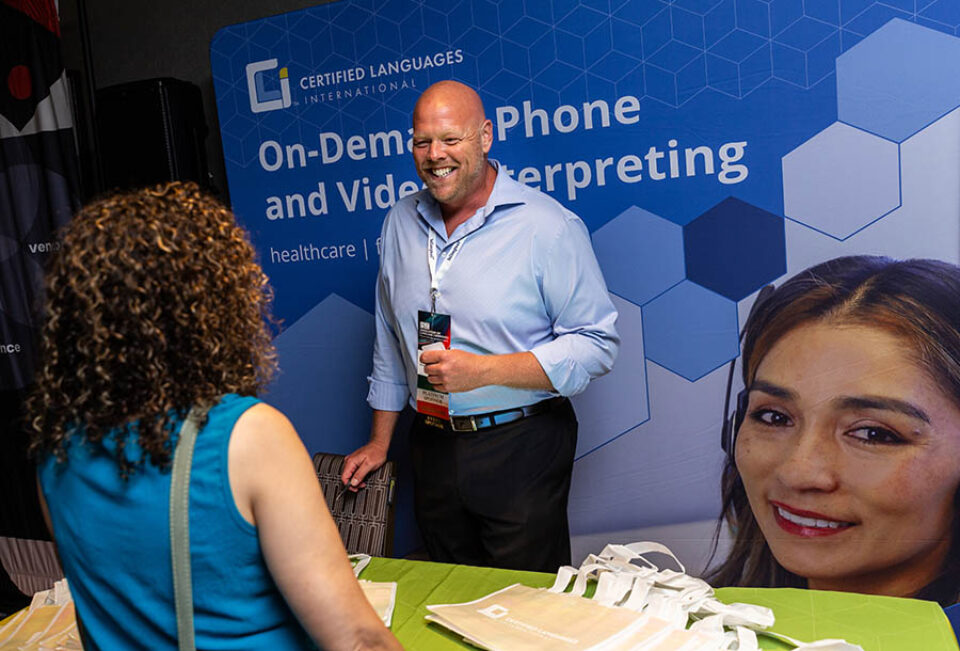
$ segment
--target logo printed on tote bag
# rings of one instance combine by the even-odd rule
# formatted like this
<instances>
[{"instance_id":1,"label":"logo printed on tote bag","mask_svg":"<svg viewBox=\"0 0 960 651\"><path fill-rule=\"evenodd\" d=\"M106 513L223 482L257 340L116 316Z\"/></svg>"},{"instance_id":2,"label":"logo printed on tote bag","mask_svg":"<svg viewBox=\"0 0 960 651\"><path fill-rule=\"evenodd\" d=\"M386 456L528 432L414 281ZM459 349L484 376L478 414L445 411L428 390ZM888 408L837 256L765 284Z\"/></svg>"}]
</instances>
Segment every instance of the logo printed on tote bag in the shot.
<instances>
[{"instance_id":1,"label":"logo printed on tote bag","mask_svg":"<svg viewBox=\"0 0 960 651\"><path fill-rule=\"evenodd\" d=\"M492 619L498 619L508 614L509 610L506 608L497 604L494 604L477 612Z\"/></svg>"}]
</instances>

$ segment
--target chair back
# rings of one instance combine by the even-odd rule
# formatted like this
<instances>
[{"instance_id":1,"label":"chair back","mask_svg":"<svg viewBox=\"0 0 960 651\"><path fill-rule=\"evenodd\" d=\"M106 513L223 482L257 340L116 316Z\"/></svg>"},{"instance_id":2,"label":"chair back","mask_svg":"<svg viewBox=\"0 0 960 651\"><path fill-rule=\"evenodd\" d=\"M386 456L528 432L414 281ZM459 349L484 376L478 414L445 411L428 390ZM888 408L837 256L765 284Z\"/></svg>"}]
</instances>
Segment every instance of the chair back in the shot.
<instances>
[{"instance_id":1,"label":"chair back","mask_svg":"<svg viewBox=\"0 0 960 651\"><path fill-rule=\"evenodd\" d=\"M338 527L341 538L348 553L365 553L373 556L388 557L392 554L395 505L396 467L394 462L388 461L379 469L369 474L366 479L366 487L355 493L346 489L340 479L345 459L344 455L319 452L313 455L313 461L326 503Z\"/></svg>"}]
</instances>

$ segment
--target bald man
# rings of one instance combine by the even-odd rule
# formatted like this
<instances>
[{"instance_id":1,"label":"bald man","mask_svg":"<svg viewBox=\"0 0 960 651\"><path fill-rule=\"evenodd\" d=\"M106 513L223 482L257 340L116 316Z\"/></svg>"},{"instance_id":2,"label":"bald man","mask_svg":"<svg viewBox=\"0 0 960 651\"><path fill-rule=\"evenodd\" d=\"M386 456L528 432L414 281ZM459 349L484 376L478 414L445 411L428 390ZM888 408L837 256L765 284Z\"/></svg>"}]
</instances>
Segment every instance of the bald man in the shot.
<instances>
[{"instance_id":1,"label":"bald man","mask_svg":"<svg viewBox=\"0 0 960 651\"><path fill-rule=\"evenodd\" d=\"M347 457L342 478L351 491L360 489L367 474L384 463L400 410L408 404L418 411L411 432L417 520L428 552L434 561L545 571L570 563L570 544L566 510L576 443L577 421L567 397L582 391L592 379L610 370L620 343L614 326L617 314L609 297L583 222L553 199L510 178L496 161L488 159L494 132L476 92L463 84L444 80L427 88L417 102L413 114L413 159L426 189L399 200L384 220L376 308L376 337L368 402L373 410L370 442Z\"/></svg>"}]
</instances>

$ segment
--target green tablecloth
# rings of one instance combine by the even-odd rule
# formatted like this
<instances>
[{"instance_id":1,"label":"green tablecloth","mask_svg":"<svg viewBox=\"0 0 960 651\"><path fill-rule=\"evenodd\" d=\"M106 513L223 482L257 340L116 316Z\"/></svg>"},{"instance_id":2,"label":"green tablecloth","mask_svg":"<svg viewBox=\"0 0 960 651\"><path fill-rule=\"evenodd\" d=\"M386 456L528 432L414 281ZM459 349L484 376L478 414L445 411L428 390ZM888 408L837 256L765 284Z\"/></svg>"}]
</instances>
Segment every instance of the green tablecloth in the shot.
<instances>
[{"instance_id":1,"label":"green tablecloth","mask_svg":"<svg viewBox=\"0 0 960 651\"><path fill-rule=\"evenodd\" d=\"M842 638L862 646L865 651L959 651L949 623L938 605L931 602L809 590L726 588L717 591L719 599L726 602L740 601L771 607L776 615L775 631L806 641L827 638ZM392 559L374 558L360 578L376 581L397 581L398 587L392 630L405 648L414 651L454 651L472 648L444 629L424 620L427 604L456 603L473 600L514 583L521 583L534 587L546 587L552 584L554 575ZM789 649L785 645L761 636L761 646L765 649Z\"/></svg>"},{"instance_id":2,"label":"green tablecloth","mask_svg":"<svg viewBox=\"0 0 960 651\"><path fill-rule=\"evenodd\" d=\"M777 621L772 630L806 641L827 638L842 638L862 646L865 651L959 651L950 625L939 606L931 602L809 590L724 588L717 591L719 599L726 602L742 601L773 608ZM374 558L360 578L376 581L397 581L398 587L392 630L405 648L414 651L464 650L472 648L444 629L424 620L427 604L457 603L473 600L514 583L520 583L534 587L546 587L552 584L554 575L392 559ZM785 645L761 636L761 646L765 649L789 649Z\"/></svg>"}]
</instances>

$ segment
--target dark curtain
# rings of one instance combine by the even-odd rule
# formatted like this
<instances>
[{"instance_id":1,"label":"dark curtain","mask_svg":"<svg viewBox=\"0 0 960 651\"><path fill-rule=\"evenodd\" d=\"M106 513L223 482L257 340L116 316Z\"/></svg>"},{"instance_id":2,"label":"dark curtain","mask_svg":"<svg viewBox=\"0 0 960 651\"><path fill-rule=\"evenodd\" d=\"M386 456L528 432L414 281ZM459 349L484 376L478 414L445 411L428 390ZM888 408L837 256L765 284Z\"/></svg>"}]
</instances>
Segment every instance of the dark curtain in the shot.
<instances>
[{"instance_id":1,"label":"dark curtain","mask_svg":"<svg viewBox=\"0 0 960 651\"><path fill-rule=\"evenodd\" d=\"M33 469L25 454L27 438L23 423L22 406L36 367L43 270L50 255L59 248L56 232L79 207L80 189L67 81L60 53L59 23L53 0L0 0L0 536L40 539L49 539L39 514ZM0 597L6 583L1 578Z\"/></svg>"}]
</instances>

